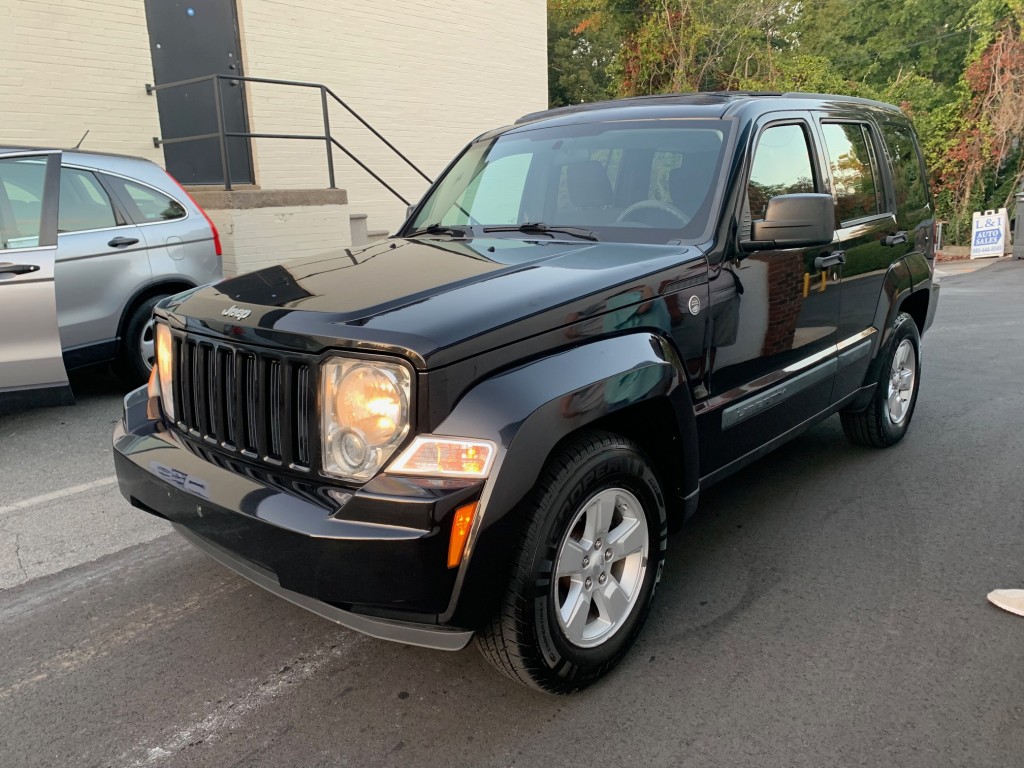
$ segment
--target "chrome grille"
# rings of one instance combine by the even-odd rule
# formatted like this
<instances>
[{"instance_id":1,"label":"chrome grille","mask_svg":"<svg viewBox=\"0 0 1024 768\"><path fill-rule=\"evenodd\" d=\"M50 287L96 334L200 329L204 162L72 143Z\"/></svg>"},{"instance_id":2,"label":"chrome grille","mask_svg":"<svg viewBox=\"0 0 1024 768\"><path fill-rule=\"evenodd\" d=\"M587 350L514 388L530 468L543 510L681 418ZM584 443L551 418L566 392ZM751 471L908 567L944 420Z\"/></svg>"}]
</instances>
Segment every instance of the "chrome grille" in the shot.
<instances>
[{"instance_id":1,"label":"chrome grille","mask_svg":"<svg viewBox=\"0 0 1024 768\"><path fill-rule=\"evenodd\" d=\"M178 429L203 442L266 464L308 471L312 462L310 437L312 412L311 366L308 361L274 353L237 348L227 343L178 334L174 339L174 395Z\"/></svg>"}]
</instances>

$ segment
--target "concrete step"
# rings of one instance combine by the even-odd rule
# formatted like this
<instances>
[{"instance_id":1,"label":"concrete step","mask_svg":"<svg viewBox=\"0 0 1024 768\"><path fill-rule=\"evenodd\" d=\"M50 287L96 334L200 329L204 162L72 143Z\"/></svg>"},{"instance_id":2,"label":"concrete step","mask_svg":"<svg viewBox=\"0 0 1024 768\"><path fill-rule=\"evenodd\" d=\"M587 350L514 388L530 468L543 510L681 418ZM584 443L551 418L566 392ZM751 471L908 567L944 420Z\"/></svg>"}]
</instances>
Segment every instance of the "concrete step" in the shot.
<instances>
[{"instance_id":1,"label":"concrete step","mask_svg":"<svg viewBox=\"0 0 1024 768\"><path fill-rule=\"evenodd\" d=\"M357 247L362 246L385 239L390 233L388 230L370 230L368 227L368 216L364 213L354 213L349 215L352 237L352 246Z\"/></svg>"}]
</instances>

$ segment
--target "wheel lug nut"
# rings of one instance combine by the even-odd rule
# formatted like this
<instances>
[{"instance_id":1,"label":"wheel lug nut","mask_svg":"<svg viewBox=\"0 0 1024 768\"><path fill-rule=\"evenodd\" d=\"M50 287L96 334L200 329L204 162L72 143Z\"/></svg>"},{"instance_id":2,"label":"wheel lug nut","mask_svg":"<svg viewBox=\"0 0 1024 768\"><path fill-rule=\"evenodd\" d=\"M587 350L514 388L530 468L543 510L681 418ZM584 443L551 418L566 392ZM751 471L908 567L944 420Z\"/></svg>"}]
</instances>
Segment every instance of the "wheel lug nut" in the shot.
<instances>
[{"instance_id":1,"label":"wheel lug nut","mask_svg":"<svg viewBox=\"0 0 1024 768\"><path fill-rule=\"evenodd\" d=\"M592 586L592 579L588 576L585 581L585 587L589 590Z\"/></svg>"},{"instance_id":2,"label":"wheel lug nut","mask_svg":"<svg viewBox=\"0 0 1024 768\"><path fill-rule=\"evenodd\" d=\"M606 561L607 560L611 560L613 556L613 552L610 548L605 551L605 552L604 556Z\"/></svg>"},{"instance_id":3,"label":"wheel lug nut","mask_svg":"<svg viewBox=\"0 0 1024 768\"><path fill-rule=\"evenodd\" d=\"M606 574L603 572L599 575L598 580L599 584L603 585L606 581L607 579Z\"/></svg>"},{"instance_id":4,"label":"wheel lug nut","mask_svg":"<svg viewBox=\"0 0 1024 768\"><path fill-rule=\"evenodd\" d=\"M590 558L585 556L582 562L582 566L585 568L589 566L590 562Z\"/></svg>"},{"instance_id":5,"label":"wheel lug nut","mask_svg":"<svg viewBox=\"0 0 1024 768\"><path fill-rule=\"evenodd\" d=\"M596 550L600 550L602 546L602 541L599 539L597 539L594 544L594 549Z\"/></svg>"}]
</instances>

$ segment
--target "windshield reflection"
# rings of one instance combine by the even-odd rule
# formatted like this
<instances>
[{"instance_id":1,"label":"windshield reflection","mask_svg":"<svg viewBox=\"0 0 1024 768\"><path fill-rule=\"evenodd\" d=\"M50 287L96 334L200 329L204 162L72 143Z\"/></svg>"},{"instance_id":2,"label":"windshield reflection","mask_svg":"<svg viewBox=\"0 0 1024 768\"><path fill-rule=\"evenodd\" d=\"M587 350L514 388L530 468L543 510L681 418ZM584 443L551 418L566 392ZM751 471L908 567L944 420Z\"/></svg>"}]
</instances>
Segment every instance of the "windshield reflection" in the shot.
<instances>
[{"instance_id":1,"label":"windshield reflection","mask_svg":"<svg viewBox=\"0 0 1024 768\"><path fill-rule=\"evenodd\" d=\"M569 239L582 233L603 241L649 243L692 240L703 233L717 203L718 180L730 124L719 120L668 119L639 121L616 121L549 127L524 126L469 146L423 203L403 234L458 236L461 230L476 236L498 232L504 237L536 237L538 232Z\"/></svg>"}]
</instances>

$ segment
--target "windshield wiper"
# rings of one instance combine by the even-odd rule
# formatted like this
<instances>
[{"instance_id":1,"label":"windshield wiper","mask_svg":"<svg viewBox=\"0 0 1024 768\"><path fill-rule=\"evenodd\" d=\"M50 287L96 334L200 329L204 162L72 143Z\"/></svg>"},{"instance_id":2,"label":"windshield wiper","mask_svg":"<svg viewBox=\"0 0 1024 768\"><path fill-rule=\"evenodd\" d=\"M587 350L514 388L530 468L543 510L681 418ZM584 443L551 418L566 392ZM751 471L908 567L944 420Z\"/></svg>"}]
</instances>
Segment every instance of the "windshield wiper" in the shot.
<instances>
[{"instance_id":1,"label":"windshield wiper","mask_svg":"<svg viewBox=\"0 0 1024 768\"><path fill-rule=\"evenodd\" d=\"M412 237L423 234L446 234L457 237L468 237L471 232L468 227L464 227L452 225L443 225L439 223L434 223L413 231L407 236Z\"/></svg>"},{"instance_id":2,"label":"windshield wiper","mask_svg":"<svg viewBox=\"0 0 1024 768\"><path fill-rule=\"evenodd\" d=\"M516 232L546 234L561 233L588 240L595 241L600 240L592 231L583 227L569 226L550 226L541 222L528 222L515 226L503 226L485 227L481 230L485 233L498 232Z\"/></svg>"}]
</instances>

